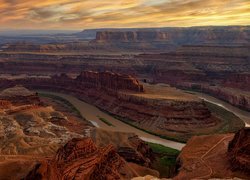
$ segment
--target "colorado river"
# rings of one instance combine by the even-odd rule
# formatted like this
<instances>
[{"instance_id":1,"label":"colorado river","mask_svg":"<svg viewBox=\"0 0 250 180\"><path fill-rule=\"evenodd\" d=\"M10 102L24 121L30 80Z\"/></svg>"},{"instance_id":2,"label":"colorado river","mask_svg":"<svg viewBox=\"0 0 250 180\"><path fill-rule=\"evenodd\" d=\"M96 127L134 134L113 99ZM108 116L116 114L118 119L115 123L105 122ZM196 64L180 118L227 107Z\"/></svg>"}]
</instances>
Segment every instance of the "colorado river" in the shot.
<instances>
[{"instance_id":1,"label":"colorado river","mask_svg":"<svg viewBox=\"0 0 250 180\"><path fill-rule=\"evenodd\" d=\"M55 93L44 91L40 91L41 93L54 95L65 99L70 102L73 106L75 106L84 118L92 123L95 127L103 129L109 131L116 131L121 132L134 133L140 137L141 139L145 141L159 144L179 150L181 150L185 145L185 144L160 138L160 137L153 135L147 133L143 131L133 127L125 123L100 110L96 107L87 103L84 102L70 95L68 95L60 93ZM110 126L105 123L98 118L100 117L104 118L109 122L114 126Z\"/></svg>"},{"instance_id":2,"label":"colorado river","mask_svg":"<svg viewBox=\"0 0 250 180\"><path fill-rule=\"evenodd\" d=\"M246 126L246 127L250 127L250 112L245 111L238 108L229 104L229 103L223 101L213 97L206 94L190 91L193 95L194 94L199 97L199 98L211 103L212 103L225 109L233 113L245 122Z\"/></svg>"}]
</instances>

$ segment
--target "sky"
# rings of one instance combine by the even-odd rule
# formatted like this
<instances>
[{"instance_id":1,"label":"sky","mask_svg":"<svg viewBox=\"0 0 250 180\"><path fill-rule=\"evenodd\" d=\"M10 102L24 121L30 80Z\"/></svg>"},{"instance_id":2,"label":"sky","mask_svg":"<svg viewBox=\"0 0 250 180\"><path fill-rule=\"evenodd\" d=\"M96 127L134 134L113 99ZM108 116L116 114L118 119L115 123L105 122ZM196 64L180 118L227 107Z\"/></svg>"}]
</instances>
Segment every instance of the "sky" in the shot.
<instances>
[{"instance_id":1,"label":"sky","mask_svg":"<svg viewBox=\"0 0 250 180\"><path fill-rule=\"evenodd\" d=\"M213 26L236 25L250 25L250 0L0 0L0 29L67 29L72 30L96 28L124 28L147 27L173 27L204 26L213 25Z\"/></svg>"}]
</instances>

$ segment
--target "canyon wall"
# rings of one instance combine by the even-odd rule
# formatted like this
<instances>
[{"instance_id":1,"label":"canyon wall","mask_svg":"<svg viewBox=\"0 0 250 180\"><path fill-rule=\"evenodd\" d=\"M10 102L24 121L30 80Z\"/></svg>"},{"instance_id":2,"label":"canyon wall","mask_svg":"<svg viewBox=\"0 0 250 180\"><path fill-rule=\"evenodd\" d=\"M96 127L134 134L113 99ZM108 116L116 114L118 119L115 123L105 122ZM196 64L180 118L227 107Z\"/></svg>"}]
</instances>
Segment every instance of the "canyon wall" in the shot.
<instances>
[{"instance_id":1,"label":"canyon wall","mask_svg":"<svg viewBox=\"0 0 250 180\"><path fill-rule=\"evenodd\" d=\"M125 90L139 92L143 92L143 85L140 84L139 81L131 76L127 75L122 75L117 73L107 72L100 72L84 71L78 76L76 80L80 83L88 85L86 87L96 88L96 89L100 88L104 88L111 89L115 91L121 90Z\"/></svg>"},{"instance_id":2,"label":"canyon wall","mask_svg":"<svg viewBox=\"0 0 250 180\"><path fill-rule=\"evenodd\" d=\"M13 74L27 74L38 75L51 75L65 73L75 77L83 70L105 71L118 72L124 74L131 74L138 77L143 81L154 83L165 83L177 87L188 87L192 84L202 85L205 92L212 94L218 98L226 100L232 104L244 109L250 109L242 103L245 98L248 102L248 99L244 92L250 92L250 62L249 45L244 44L222 45L208 44L210 45L186 45L177 49L176 52L156 54L143 54L131 56L129 55L77 55L22 53L0 53L0 69L2 73ZM225 90L227 88L235 89L237 96ZM213 86L218 86L222 89L218 93L213 90ZM243 96L242 102L237 101L242 99ZM232 98L237 100L231 100Z\"/></svg>"},{"instance_id":3,"label":"canyon wall","mask_svg":"<svg viewBox=\"0 0 250 180\"><path fill-rule=\"evenodd\" d=\"M203 85L205 86L201 86L201 92L203 92L211 95L229 103L235 106L245 110L250 111L250 93L246 91L241 91L236 89L219 87L213 86L209 86Z\"/></svg>"}]
</instances>

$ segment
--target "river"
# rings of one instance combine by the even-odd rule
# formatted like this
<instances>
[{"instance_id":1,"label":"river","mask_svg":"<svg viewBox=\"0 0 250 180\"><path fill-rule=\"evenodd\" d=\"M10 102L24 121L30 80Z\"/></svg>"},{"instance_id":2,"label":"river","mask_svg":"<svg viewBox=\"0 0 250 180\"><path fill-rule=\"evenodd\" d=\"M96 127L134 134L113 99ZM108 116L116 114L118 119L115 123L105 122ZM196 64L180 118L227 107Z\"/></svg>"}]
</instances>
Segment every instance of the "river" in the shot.
<instances>
[{"instance_id":1,"label":"river","mask_svg":"<svg viewBox=\"0 0 250 180\"><path fill-rule=\"evenodd\" d=\"M82 101L70 95L68 95L60 93L49 92L45 91L39 91L42 93L49 94L61 97L67 100L68 101L78 109L81 114L84 118L92 123L95 127L103 129L109 131L116 131L121 132L134 133L140 137L141 139L145 141L159 144L179 150L180 150L186 145L183 143L181 143L169 140L163 139L157 136L149 134L143 131L133 127L125 123L102 111L96 107L92 105ZM233 113L240 118L245 122L246 126L250 127L250 112L248 112L244 111L225 102L217 99L211 96L205 94L194 92L192 92L200 98L204 100L217 105ZM99 119L99 117L104 118L114 126L110 126L105 123Z\"/></svg>"},{"instance_id":2,"label":"river","mask_svg":"<svg viewBox=\"0 0 250 180\"><path fill-rule=\"evenodd\" d=\"M140 137L141 139L145 141L159 144L179 150L180 150L186 145L183 143L181 143L165 139L163 139L157 136L149 134L143 131L133 127L125 123L102 111L96 107L92 105L82 101L70 95L62 94L63 93L58 93L43 91L37 91L45 94L49 94L53 95L58 96L65 99L71 103L72 105L76 107L84 118L92 123L95 127L103 129L109 131L116 131L121 132L134 133ZM99 119L99 117L104 118L114 126L110 126L105 123Z\"/></svg>"}]
</instances>

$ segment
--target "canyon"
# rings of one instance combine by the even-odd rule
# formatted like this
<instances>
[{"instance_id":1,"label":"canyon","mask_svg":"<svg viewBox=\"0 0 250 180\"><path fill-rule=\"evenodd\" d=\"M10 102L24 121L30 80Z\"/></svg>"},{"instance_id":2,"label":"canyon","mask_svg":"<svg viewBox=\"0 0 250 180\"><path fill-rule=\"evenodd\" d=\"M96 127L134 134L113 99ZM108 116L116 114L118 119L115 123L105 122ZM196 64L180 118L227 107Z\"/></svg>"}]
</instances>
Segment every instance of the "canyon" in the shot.
<instances>
[{"instance_id":1,"label":"canyon","mask_svg":"<svg viewBox=\"0 0 250 180\"><path fill-rule=\"evenodd\" d=\"M158 53L148 50L141 54L132 52L123 54L115 50L115 54L109 54L98 48L95 48L90 51L80 50L83 53L67 52L61 53L56 50L47 51L34 51L28 48L18 50L18 47L11 50L0 52L0 69L3 74L11 74L43 75L47 75L51 76L57 74L66 73L74 77L81 73L82 70L105 71L107 70L115 73L130 74L139 78L139 80L151 83L165 83L178 88L195 90L210 94L226 101L249 112L249 107L250 71L249 73L250 65L249 43L240 43L232 42L231 44L215 43L201 43L189 45L185 44L177 47L169 52ZM247 29L242 32L238 33L237 38L247 37ZM110 49L109 44L103 41L104 46ZM30 47L36 47L31 44ZM21 43L19 46L24 47ZM239 36L242 33L245 35ZM119 33L119 31L114 32Z\"/></svg>"},{"instance_id":2,"label":"canyon","mask_svg":"<svg viewBox=\"0 0 250 180\"><path fill-rule=\"evenodd\" d=\"M170 177L176 179L240 178L249 179L249 128L244 128L244 121L248 127L250 106L250 41L249 26L230 26L226 27L155 28L135 29L93 29L68 35L28 36L7 39L1 37L0 54L0 148L0 179L33 179L37 178L50 179L130 179ZM219 103L212 103L199 97L198 93L204 93L226 102L237 108L235 115ZM182 151L169 154L154 152L163 146L152 144L153 141ZM240 109L244 115L243 120L236 112ZM129 132L132 128L135 133ZM151 142L146 144L143 140Z\"/></svg>"},{"instance_id":3,"label":"canyon","mask_svg":"<svg viewBox=\"0 0 250 180\"><path fill-rule=\"evenodd\" d=\"M154 160L154 154L151 148L134 134L114 132L110 132L94 128L91 123L84 119L79 120L65 111L60 112L56 110L60 99L53 100L53 106L47 104L51 104L47 97L38 97L36 93L29 90L21 86L16 86L4 90L0 93L2 98L0 104L1 105L0 116L1 120L0 127L0 146L0 179L32 179L41 177L51 179L57 178L62 179L64 178L91 177L95 178L100 177L108 177L118 179L122 178L127 179L138 176L144 176L148 174L159 177L159 171L151 169L151 165ZM7 99L3 99L4 95L6 95ZM86 170L81 168L86 166ZM60 103L66 103L66 100ZM62 167L58 170L56 167ZM44 174L45 171L50 173ZM62 178L59 174L64 175ZM61 163L66 165L63 167ZM66 170L71 168L71 171ZM73 111L71 109L66 111ZM66 105L67 106L73 108L69 105Z\"/></svg>"},{"instance_id":4,"label":"canyon","mask_svg":"<svg viewBox=\"0 0 250 180\"><path fill-rule=\"evenodd\" d=\"M184 142L192 136L196 134L206 134L213 133L220 130L224 120L214 114L212 114L203 101L190 94L185 93L177 89L165 86L144 84L139 83L139 81L131 76L113 73L111 72L102 72L84 71L74 79L65 74L53 76L49 78L23 78L25 79L0 80L1 87L5 87L12 86L16 84L20 84L29 88L46 90L69 93L80 99L96 106L102 110L111 114L126 123L153 134L183 142ZM242 121L235 119L236 125L236 129L244 126ZM235 131L234 127L228 131Z\"/></svg>"}]
</instances>

